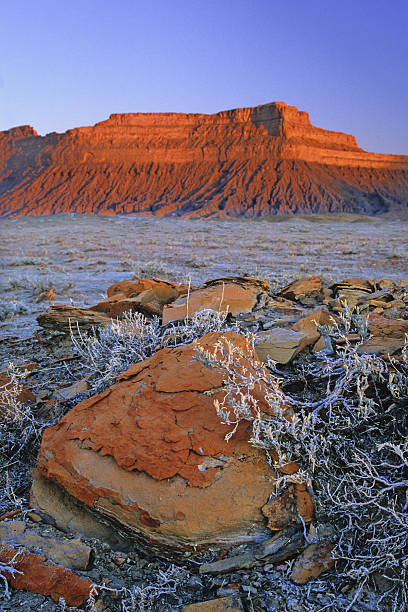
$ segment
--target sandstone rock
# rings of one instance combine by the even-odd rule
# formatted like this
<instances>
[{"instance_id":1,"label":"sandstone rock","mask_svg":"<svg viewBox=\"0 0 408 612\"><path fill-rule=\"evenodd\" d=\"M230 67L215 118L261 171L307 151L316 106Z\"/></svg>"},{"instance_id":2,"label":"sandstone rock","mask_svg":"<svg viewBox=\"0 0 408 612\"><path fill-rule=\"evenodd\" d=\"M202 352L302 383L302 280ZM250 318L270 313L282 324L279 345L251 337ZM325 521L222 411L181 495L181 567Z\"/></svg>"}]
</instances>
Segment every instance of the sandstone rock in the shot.
<instances>
[{"instance_id":1,"label":"sandstone rock","mask_svg":"<svg viewBox=\"0 0 408 612\"><path fill-rule=\"evenodd\" d=\"M288 329L276 327L268 331L256 333L256 351L258 358L261 362L266 362L268 357L274 361L285 364L292 360L308 343L313 342L313 340L309 342L309 335Z\"/></svg>"},{"instance_id":2,"label":"sandstone rock","mask_svg":"<svg viewBox=\"0 0 408 612\"><path fill-rule=\"evenodd\" d=\"M313 517L314 505L311 497L305 485L301 483L297 483L294 485L290 485L286 490L263 506L262 512L268 520L268 528L274 531L279 531L286 528L293 523L299 520L298 515L300 514L305 522L310 522Z\"/></svg>"},{"instance_id":3,"label":"sandstone rock","mask_svg":"<svg viewBox=\"0 0 408 612\"><path fill-rule=\"evenodd\" d=\"M0 542L4 545L21 546L32 552L45 555L46 558L69 569L83 570L88 566L91 550L88 546L84 544L78 539L69 539L51 537L47 537L38 532L35 528L31 528L21 521L0 522Z\"/></svg>"},{"instance_id":4,"label":"sandstone rock","mask_svg":"<svg viewBox=\"0 0 408 612\"><path fill-rule=\"evenodd\" d=\"M315 345L313 349L316 352L325 348L325 343L323 338L323 342L316 346L321 337L317 326L322 326L335 327L339 320L336 316L323 309L318 309L300 319L291 326L291 329L305 334L306 338L302 341L300 349L301 350L310 345L313 344Z\"/></svg>"},{"instance_id":5,"label":"sandstone rock","mask_svg":"<svg viewBox=\"0 0 408 612\"><path fill-rule=\"evenodd\" d=\"M160 350L147 360L134 365L120 377L118 383L98 396L83 401L72 410L55 426L45 431L39 456L34 489L34 501L39 478L52 481L105 520L119 526L153 554L182 554L209 547L227 547L233 543L252 540L264 533L264 518L260 510L270 495L273 476L262 451L251 446L248 441L248 424L242 421L233 437L227 442L224 438L229 428L221 424L214 407L214 400L223 398L221 374L196 362L194 344ZM231 332L209 334L200 341L202 345L211 347L224 336L246 352L250 351L243 337ZM55 509L43 499L41 511L52 516ZM256 393L262 410L271 410L263 401L263 389Z\"/></svg>"},{"instance_id":6,"label":"sandstone rock","mask_svg":"<svg viewBox=\"0 0 408 612\"><path fill-rule=\"evenodd\" d=\"M88 580L78 576L69 569L53 563L47 560L44 555L33 554L22 548L18 548L10 545L0 548L0 561L8 565L14 558L13 567L19 572L12 575L8 572L4 572L4 576L14 588L26 590L52 598L57 604L62 597L68 606L81 606L86 602L94 585Z\"/></svg>"},{"instance_id":7,"label":"sandstone rock","mask_svg":"<svg viewBox=\"0 0 408 612\"><path fill-rule=\"evenodd\" d=\"M168 281L164 281L156 279L140 279L136 281L121 281L109 287L107 291L108 297L89 309L91 310L104 313L112 317L117 317L128 311L139 312L148 315L162 316L163 306L173 301L188 291L187 285L177 285Z\"/></svg>"},{"instance_id":8,"label":"sandstone rock","mask_svg":"<svg viewBox=\"0 0 408 612\"><path fill-rule=\"evenodd\" d=\"M314 127L310 122L308 114L279 101L252 108L240 108L211 115L175 113L139 113L115 114L94 126L72 129L63 134L40 136L28 125L0 132L0 215L48 214L59 213L122 214L210 216L253 216L302 212L355 212L376 213L386 209L384 199L405 205L408 198L407 156L371 154L361 150L353 136ZM379 191L382 197L372 196Z\"/></svg>"},{"instance_id":9,"label":"sandstone rock","mask_svg":"<svg viewBox=\"0 0 408 612\"><path fill-rule=\"evenodd\" d=\"M50 523L63 532L83 536L87 538L101 539L108 544L113 550L126 551L130 549L129 542L117 528L101 520L83 504L76 500L55 483L41 477L37 470L33 472L34 476L30 494L30 505L36 509L41 519L45 522Z\"/></svg>"},{"instance_id":10,"label":"sandstone rock","mask_svg":"<svg viewBox=\"0 0 408 612\"><path fill-rule=\"evenodd\" d=\"M241 600L238 596L229 596L189 605L183 607L183 612L242 612L244 608L243 608Z\"/></svg>"},{"instance_id":11,"label":"sandstone rock","mask_svg":"<svg viewBox=\"0 0 408 612\"><path fill-rule=\"evenodd\" d=\"M323 287L320 279L315 276L310 276L291 282L279 292L282 297L303 303L309 303L313 298L317 298L321 296Z\"/></svg>"},{"instance_id":12,"label":"sandstone rock","mask_svg":"<svg viewBox=\"0 0 408 612\"><path fill-rule=\"evenodd\" d=\"M357 347L357 353L362 354L392 355L402 349L405 343L403 336L399 338L382 336L375 336L370 338Z\"/></svg>"},{"instance_id":13,"label":"sandstone rock","mask_svg":"<svg viewBox=\"0 0 408 612\"><path fill-rule=\"evenodd\" d=\"M163 313L163 324L190 316L202 310L209 309L220 312L226 310L234 316L251 312L257 304L259 296L269 289L269 285L264 281L247 277L226 277L205 282L205 287L191 292L187 295L178 299L164 308Z\"/></svg>"},{"instance_id":14,"label":"sandstone rock","mask_svg":"<svg viewBox=\"0 0 408 612\"><path fill-rule=\"evenodd\" d=\"M108 316L104 315L99 312L95 312L89 309L80 309L67 306L51 305L49 310L41 314L37 317L37 321L40 326L46 329L61 331L69 334L71 329L75 331L78 325L82 331L91 330L91 328L109 324L111 320Z\"/></svg>"},{"instance_id":15,"label":"sandstone rock","mask_svg":"<svg viewBox=\"0 0 408 612\"><path fill-rule=\"evenodd\" d=\"M294 563L291 575L292 581L298 584L304 584L310 579L318 577L324 572L333 568L335 564L335 560L330 552L334 549L334 545L330 542L316 542L309 545L299 556Z\"/></svg>"},{"instance_id":16,"label":"sandstone rock","mask_svg":"<svg viewBox=\"0 0 408 612\"><path fill-rule=\"evenodd\" d=\"M357 352L361 354L365 353L372 354L392 355L398 351L404 346L408 332L408 320L396 319L388 319L380 315L370 316L369 330L372 335L357 348Z\"/></svg>"},{"instance_id":17,"label":"sandstone rock","mask_svg":"<svg viewBox=\"0 0 408 612\"><path fill-rule=\"evenodd\" d=\"M86 394L89 388L89 385L86 378L77 381L71 385L61 388L56 391L55 396L59 399L66 400L71 399L76 396L80 394Z\"/></svg>"}]
</instances>

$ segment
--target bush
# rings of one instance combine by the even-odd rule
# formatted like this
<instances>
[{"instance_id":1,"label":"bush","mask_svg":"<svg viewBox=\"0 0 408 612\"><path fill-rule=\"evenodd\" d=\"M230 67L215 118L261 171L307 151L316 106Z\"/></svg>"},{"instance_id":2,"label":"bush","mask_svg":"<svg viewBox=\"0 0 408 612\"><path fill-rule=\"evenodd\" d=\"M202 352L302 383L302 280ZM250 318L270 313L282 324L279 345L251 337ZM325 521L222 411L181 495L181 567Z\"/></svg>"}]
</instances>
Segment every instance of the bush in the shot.
<instances>
[{"instance_id":1,"label":"bush","mask_svg":"<svg viewBox=\"0 0 408 612\"><path fill-rule=\"evenodd\" d=\"M286 386L293 390L284 403L279 383L285 388L285 380L277 380L275 366L271 361L266 367L248 359L248 370L243 372L244 353L225 340L212 350L198 349L198 358L209 367L215 368L224 375L226 393L224 401L215 405L222 421L232 427L229 437L242 419L252 422L251 444L266 451L270 464L277 470L277 491L283 488L294 478L314 487L317 524L332 523L336 529L337 535L334 553L340 561L340 573L347 579L356 581L359 586L355 599L365 584L376 585L379 579L388 581L388 588L380 598L394 611L408 609L407 575L408 561L408 345L404 349L401 361L392 358L388 361L376 356L360 354L346 342L345 348L336 355L298 364L298 372L288 372ZM256 385L266 389L265 400L273 410L271 414L261 413L252 392ZM297 461L300 471L292 476L286 476L278 471L288 461ZM347 332L354 326L364 327L361 318L345 316ZM285 404L289 403L293 410L293 418L288 419Z\"/></svg>"},{"instance_id":2,"label":"bush","mask_svg":"<svg viewBox=\"0 0 408 612\"><path fill-rule=\"evenodd\" d=\"M77 353L81 358L81 365L90 375L89 382L91 394L99 393L114 383L118 375L122 373L134 363L147 358L159 348L175 346L188 343L212 331L226 331L233 328L227 321L227 313L208 310L203 310L189 319L173 323L163 327L159 324L159 319L148 320L143 314L129 312L124 314L123 318L114 320L108 326L98 329L93 329L90 335L83 334L79 328L71 329L71 340Z\"/></svg>"}]
</instances>

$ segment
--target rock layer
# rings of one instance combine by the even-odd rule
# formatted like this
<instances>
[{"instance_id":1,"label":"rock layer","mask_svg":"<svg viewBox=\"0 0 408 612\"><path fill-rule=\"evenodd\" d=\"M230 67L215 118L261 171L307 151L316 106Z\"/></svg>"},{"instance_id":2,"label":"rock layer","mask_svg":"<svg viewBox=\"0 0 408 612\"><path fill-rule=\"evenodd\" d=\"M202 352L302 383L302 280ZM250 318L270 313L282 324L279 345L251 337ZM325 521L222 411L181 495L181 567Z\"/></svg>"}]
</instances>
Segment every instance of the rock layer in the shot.
<instances>
[{"instance_id":1,"label":"rock layer","mask_svg":"<svg viewBox=\"0 0 408 612\"><path fill-rule=\"evenodd\" d=\"M408 198L408 156L387 155L368 153L359 148L353 136L313 127L307 114L280 101L252 108L241 108L212 115L173 113L140 113L116 114L92 127L80 127L61 134L53 133L41 137L28 125L0 132L0 214L12 216L28 214L40 215L65 212L112 214L127 214L209 216L254 216L303 212L359 212L374 213L384 211L390 203L406 203Z\"/></svg>"}]
</instances>

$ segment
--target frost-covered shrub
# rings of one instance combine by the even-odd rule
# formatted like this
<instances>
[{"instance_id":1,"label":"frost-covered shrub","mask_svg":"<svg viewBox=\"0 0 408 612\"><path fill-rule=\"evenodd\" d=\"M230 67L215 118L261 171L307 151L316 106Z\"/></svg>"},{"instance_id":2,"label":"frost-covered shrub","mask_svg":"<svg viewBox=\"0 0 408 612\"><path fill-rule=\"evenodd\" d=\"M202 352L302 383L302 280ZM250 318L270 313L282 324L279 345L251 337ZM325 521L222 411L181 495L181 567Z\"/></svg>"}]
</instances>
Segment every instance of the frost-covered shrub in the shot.
<instances>
[{"instance_id":1,"label":"frost-covered shrub","mask_svg":"<svg viewBox=\"0 0 408 612\"><path fill-rule=\"evenodd\" d=\"M10 382L0 385L0 511L6 510L10 505L15 506L21 504L18 496L28 484L29 472L27 465L33 465L44 428L52 423L48 421L38 419L34 413L32 406L21 402L20 395L23 388L21 382L24 375L15 368L11 363L7 372Z\"/></svg>"},{"instance_id":2,"label":"frost-covered shrub","mask_svg":"<svg viewBox=\"0 0 408 612\"><path fill-rule=\"evenodd\" d=\"M114 383L116 377L127 369L134 363L142 360L148 357L159 348L175 346L188 343L212 331L225 331L233 328L227 323L227 313L205 310L195 314L190 319L171 323L162 328L157 317L150 321L142 314L129 312L124 314L123 318L114 320L108 326L98 329L93 329L90 335L83 334L78 328L71 329L71 339L75 349L81 358L81 363L86 372L90 373L89 384L91 393L98 393Z\"/></svg>"},{"instance_id":3,"label":"frost-covered shrub","mask_svg":"<svg viewBox=\"0 0 408 612\"><path fill-rule=\"evenodd\" d=\"M388 581L389 588L382 598L390 610L408 609L407 577L408 557L408 351L406 346L401 360L392 359L388 362L378 356L360 354L348 344L336 355L302 365L297 377L293 370L289 376L291 393L284 402L279 386L284 387L286 381L275 378L273 362L268 369L249 359L246 373L242 368L244 354L227 341L210 350L198 348L198 358L209 367L215 368L224 375L226 395L223 402L215 404L221 420L235 429L241 419L252 422L251 444L266 451L270 464L277 470L277 488L283 488L293 477L314 486L316 522L331 522L338 532L334 554L340 559L339 570L347 579L356 581L361 588L369 582L374 585L379 576ZM272 411L267 414L260 411L253 392L255 387L266 389L264 396ZM278 471L287 461L296 461L301 468L297 474L288 477ZM289 419L285 407L289 402L294 416Z\"/></svg>"}]
</instances>

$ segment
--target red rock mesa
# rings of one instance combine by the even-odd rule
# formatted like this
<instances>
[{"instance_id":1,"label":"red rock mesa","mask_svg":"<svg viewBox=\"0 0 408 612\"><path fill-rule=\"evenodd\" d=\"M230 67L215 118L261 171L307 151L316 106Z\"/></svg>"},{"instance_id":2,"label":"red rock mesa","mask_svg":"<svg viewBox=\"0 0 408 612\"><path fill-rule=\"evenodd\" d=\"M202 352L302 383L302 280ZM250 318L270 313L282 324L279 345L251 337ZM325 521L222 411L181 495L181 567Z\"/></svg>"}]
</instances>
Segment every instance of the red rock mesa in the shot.
<instances>
[{"instance_id":1,"label":"red rock mesa","mask_svg":"<svg viewBox=\"0 0 408 612\"><path fill-rule=\"evenodd\" d=\"M213 216L254 216L316 212L346 212L375 213L383 211L392 203L406 204L408 200L408 156L367 153L359 148L353 136L311 126L308 114L281 102L221 112L213 115L173 113L140 113L116 114L92 127L75 128L62 134L52 133L41 138L30 126L17 127L0 133L0 214L5 216L38 215L74 212L100 214L134 214L200 217Z\"/></svg>"}]
</instances>

